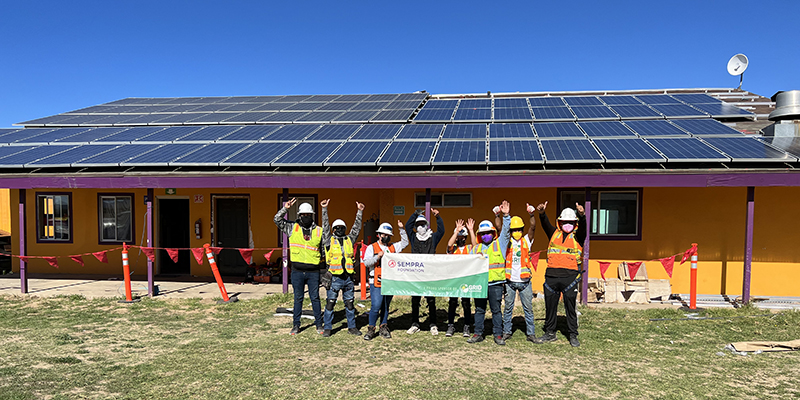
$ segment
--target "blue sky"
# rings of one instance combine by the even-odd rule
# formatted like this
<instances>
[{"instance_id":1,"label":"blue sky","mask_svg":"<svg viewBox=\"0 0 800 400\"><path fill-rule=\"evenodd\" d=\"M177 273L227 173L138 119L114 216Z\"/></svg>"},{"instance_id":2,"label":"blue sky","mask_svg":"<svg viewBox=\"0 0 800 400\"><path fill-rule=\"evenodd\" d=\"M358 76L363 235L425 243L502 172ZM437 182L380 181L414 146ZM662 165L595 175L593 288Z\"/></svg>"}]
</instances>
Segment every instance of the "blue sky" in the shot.
<instances>
[{"instance_id":1,"label":"blue sky","mask_svg":"<svg viewBox=\"0 0 800 400\"><path fill-rule=\"evenodd\" d=\"M128 97L218 96L239 95L384 93L426 90L432 93L640 89L702 87L737 87L739 78L728 75L724 66L732 55L743 52L751 59L742 88L768 97L780 90L800 89L798 31L788 16L800 15L800 1L756 2L752 1L504 2L482 1L371 2L163 1L5 1L0 7L0 128L14 123Z\"/></svg>"}]
</instances>

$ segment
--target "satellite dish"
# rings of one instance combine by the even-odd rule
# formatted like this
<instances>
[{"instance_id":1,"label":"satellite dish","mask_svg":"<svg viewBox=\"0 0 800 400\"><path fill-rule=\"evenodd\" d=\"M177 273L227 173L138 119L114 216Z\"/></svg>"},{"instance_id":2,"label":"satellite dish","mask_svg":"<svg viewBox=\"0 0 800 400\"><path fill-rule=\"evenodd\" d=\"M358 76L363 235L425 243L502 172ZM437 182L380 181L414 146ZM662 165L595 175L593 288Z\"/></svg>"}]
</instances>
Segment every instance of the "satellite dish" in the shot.
<instances>
[{"instance_id":1,"label":"satellite dish","mask_svg":"<svg viewBox=\"0 0 800 400\"><path fill-rule=\"evenodd\" d=\"M727 70L729 74L735 76L740 75L740 83L737 89L741 89L744 71L747 69L749 62L748 57L741 53L733 56L729 61L727 65Z\"/></svg>"}]
</instances>

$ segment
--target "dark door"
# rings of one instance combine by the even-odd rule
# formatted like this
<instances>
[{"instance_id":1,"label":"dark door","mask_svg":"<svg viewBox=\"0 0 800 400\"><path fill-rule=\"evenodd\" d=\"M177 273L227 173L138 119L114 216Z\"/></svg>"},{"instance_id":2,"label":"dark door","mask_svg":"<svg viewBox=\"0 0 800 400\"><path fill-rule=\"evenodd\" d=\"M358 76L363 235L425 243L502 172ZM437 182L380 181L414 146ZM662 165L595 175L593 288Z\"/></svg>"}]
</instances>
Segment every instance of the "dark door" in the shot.
<instances>
[{"instance_id":1,"label":"dark door","mask_svg":"<svg viewBox=\"0 0 800 400\"><path fill-rule=\"evenodd\" d=\"M220 253L216 259L221 275L238 276L244 277L247 265L237 249L249 247L249 200L245 198L215 198L215 236L216 246L227 248Z\"/></svg>"},{"instance_id":2,"label":"dark door","mask_svg":"<svg viewBox=\"0 0 800 400\"><path fill-rule=\"evenodd\" d=\"M165 248L188 248L189 246L191 228L190 224L189 199L158 199L158 219L159 223L158 240L158 247ZM191 256L189 250L180 250L177 263L173 262L165 250L158 250L157 265L160 274L190 274L190 262Z\"/></svg>"}]
</instances>

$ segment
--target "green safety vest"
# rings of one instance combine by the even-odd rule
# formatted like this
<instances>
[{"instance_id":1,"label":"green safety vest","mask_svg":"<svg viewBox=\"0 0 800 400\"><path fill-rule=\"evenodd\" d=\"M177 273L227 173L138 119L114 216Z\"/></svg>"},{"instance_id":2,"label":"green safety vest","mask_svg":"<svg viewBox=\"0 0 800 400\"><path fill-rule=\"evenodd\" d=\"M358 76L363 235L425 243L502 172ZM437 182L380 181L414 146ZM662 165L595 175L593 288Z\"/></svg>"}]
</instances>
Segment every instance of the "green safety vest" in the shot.
<instances>
[{"instance_id":1,"label":"green safety vest","mask_svg":"<svg viewBox=\"0 0 800 400\"><path fill-rule=\"evenodd\" d=\"M499 247L498 241L494 240L489 246L481 243L473 247L473 254L481 253L487 255L489 259L489 269L488 282L506 281L505 268L506 259Z\"/></svg>"},{"instance_id":2,"label":"green safety vest","mask_svg":"<svg viewBox=\"0 0 800 400\"><path fill-rule=\"evenodd\" d=\"M289 238L291 254L291 261L313 265L319 264L321 259L319 248L321 241L322 228L318 226L313 229L309 240L305 240L302 232L302 228L295 222L293 231Z\"/></svg>"},{"instance_id":3,"label":"green safety vest","mask_svg":"<svg viewBox=\"0 0 800 400\"><path fill-rule=\"evenodd\" d=\"M333 237L332 236L329 248L326 252L326 260L330 272L334 275L341 275L345 269L350 274L354 274L354 249L353 244L349 237L345 237L343 242L344 246L339 246L339 240ZM345 261L345 265L343 270L342 263L343 257Z\"/></svg>"}]
</instances>

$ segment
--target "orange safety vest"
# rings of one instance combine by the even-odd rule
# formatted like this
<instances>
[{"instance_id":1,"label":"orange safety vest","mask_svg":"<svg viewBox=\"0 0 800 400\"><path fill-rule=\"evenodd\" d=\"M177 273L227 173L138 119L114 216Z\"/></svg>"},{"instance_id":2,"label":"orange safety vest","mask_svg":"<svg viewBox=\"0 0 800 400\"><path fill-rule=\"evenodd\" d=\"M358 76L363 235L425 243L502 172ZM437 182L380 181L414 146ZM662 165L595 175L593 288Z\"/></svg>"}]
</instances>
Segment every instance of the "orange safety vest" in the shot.
<instances>
[{"instance_id":1,"label":"orange safety vest","mask_svg":"<svg viewBox=\"0 0 800 400\"><path fill-rule=\"evenodd\" d=\"M459 248L456 247L450 254L470 254L471 252L471 245L468 244L463 247L463 250Z\"/></svg>"},{"instance_id":2,"label":"orange safety vest","mask_svg":"<svg viewBox=\"0 0 800 400\"><path fill-rule=\"evenodd\" d=\"M381 286L381 265L380 261L375 264L373 276L369 278L370 282L368 282L375 285L373 286L380 288ZM373 254L376 254L382 251L379 242L375 242L372 244L373 248ZM395 249L393 244L387 248L387 252L391 253L395 253ZM362 268L366 268L363 259L361 260Z\"/></svg>"},{"instance_id":3,"label":"orange safety vest","mask_svg":"<svg viewBox=\"0 0 800 400\"><path fill-rule=\"evenodd\" d=\"M526 239L524 236L520 239L521 255L521 264L520 279L524 281L530 280L531 276L531 271L532 265L529 256L529 251ZM511 279L512 265L513 263L514 247L511 241L509 241L509 245L506 253L505 272L507 281Z\"/></svg>"},{"instance_id":4,"label":"orange safety vest","mask_svg":"<svg viewBox=\"0 0 800 400\"><path fill-rule=\"evenodd\" d=\"M582 245L574 238L574 231L566 235L561 229L557 229L550 241L547 251L547 258L548 268L560 268L578 271L579 267L582 263Z\"/></svg>"}]
</instances>

